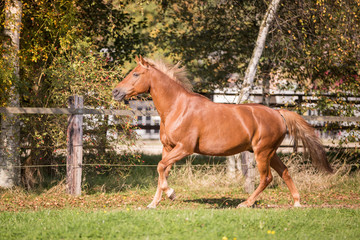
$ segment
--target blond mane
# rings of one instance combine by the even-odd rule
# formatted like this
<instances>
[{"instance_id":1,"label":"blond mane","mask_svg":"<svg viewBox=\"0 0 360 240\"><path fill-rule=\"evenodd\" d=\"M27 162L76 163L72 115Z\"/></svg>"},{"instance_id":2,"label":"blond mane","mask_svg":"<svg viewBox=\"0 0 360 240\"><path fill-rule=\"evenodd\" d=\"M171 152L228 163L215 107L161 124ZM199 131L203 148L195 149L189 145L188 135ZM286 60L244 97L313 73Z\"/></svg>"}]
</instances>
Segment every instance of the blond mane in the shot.
<instances>
[{"instance_id":1,"label":"blond mane","mask_svg":"<svg viewBox=\"0 0 360 240\"><path fill-rule=\"evenodd\" d=\"M178 83L186 89L186 90L191 91L193 87L190 81L187 77L187 72L185 66L180 67L181 61L176 64L171 64L162 59L153 60L148 58L145 58L146 63L147 62L155 68L165 74L174 81Z\"/></svg>"}]
</instances>

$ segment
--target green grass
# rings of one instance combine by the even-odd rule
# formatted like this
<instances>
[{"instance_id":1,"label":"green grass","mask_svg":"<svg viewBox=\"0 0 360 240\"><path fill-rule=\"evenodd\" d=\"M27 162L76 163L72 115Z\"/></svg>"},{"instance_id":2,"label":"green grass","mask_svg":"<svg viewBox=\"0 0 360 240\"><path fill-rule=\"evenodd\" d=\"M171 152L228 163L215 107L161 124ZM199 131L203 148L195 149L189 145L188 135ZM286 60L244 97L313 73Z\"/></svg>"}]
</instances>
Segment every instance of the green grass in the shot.
<instances>
[{"instance_id":1,"label":"green grass","mask_svg":"<svg viewBox=\"0 0 360 240\"><path fill-rule=\"evenodd\" d=\"M195 210L191 209L179 210L135 210L113 211L108 210L96 211L83 211L66 209L68 210L48 210L32 212L6 212L0 213L0 239L115 239L226 239L269 239L360 239L360 210L342 209L203 209Z\"/></svg>"},{"instance_id":2,"label":"green grass","mask_svg":"<svg viewBox=\"0 0 360 240\"><path fill-rule=\"evenodd\" d=\"M204 166L192 166L188 164L180 164L174 167L169 179L169 185L177 191L177 201L171 201L165 197L156 210L144 210L151 201L155 192L157 180L156 167L138 167L129 169L126 175L117 175L116 173L96 175L83 181L83 191L81 196L73 197L66 194L64 182L47 189L26 190L20 187L12 189L0 189L0 239L171 239L332 239L360 239L360 188L360 171L349 172L347 167L333 175L325 175L289 164L290 170L301 195L301 202L305 208L297 209L290 208L293 203L289 191L281 179L275 175L273 183L260 195L253 209L233 209L250 195L243 190L243 178L228 179L225 169L214 162ZM158 161L159 156L144 157L146 165ZM194 165L196 159L190 159ZM199 159L200 163L208 159Z\"/></svg>"}]
</instances>

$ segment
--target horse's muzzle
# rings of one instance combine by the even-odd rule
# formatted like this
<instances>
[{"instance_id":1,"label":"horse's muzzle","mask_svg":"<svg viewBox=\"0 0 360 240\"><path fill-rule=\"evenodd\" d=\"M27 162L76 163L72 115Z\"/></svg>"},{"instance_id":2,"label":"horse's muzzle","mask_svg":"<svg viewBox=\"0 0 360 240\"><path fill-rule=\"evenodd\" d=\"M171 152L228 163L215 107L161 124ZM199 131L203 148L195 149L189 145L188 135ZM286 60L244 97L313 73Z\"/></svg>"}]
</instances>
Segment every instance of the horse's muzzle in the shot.
<instances>
[{"instance_id":1,"label":"horse's muzzle","mask_svg":"<svg viewBox=\"0 0 360 240\"><path fill-rule=\"evenodd\" d=\"M118 101L120 101L124 99L126 95L126 93L122 91L120 90L122 89L116 88L112 91L113 97L114 99Z\"/></svg>"}]
</instances>

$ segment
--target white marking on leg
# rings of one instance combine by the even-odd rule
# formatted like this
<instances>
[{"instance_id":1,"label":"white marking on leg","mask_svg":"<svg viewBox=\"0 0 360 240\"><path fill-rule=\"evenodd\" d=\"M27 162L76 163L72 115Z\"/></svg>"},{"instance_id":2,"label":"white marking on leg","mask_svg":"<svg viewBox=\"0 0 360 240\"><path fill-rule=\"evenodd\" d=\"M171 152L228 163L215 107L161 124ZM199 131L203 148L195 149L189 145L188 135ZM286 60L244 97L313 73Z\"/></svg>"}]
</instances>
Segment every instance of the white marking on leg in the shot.
<instances>
[{"instance_id":1,"label":"white marking on leg","mask_svg":"<svg viewBox=\"0 0 360 240\"><path fill-rule=\"evenodd\" d=\"M156 204L154 204L153 202L151 203L146 207L149 209L155 209L156 208Z\"/></svg>"},{"instance_id":2,"label":"white marking on leg","mask_svg":"<svg viewBox=\"0 0 360 240\"><path fill-rule=\"evenodd\" d=\"M175 200L176 196L174 189L170 188L169 188L166 193L169 198L169 199L174 200Z\"/></svg>"}]
</instances>

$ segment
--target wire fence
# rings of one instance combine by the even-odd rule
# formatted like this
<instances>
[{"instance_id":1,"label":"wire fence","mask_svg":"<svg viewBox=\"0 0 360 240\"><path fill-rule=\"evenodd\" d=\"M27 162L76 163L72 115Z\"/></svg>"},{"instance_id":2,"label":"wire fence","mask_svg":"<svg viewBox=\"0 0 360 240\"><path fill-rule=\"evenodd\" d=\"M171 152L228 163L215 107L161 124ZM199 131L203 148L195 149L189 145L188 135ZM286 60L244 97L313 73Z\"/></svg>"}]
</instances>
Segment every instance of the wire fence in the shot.
<instances>
[{"instance_id":1,"label":"wire fence","mask_svg":"<svg viewBox=\"0 0 360 240\"><path fill-rule=\"evenodd\" d=\"M41 165L37 158L31 165L27 163L23 164L17 163L16 165L9 161L9 165L0 165L0 168L9 170L14 169L27 169L23 171L37 171L41 172L40 168L51 168L57 172L63 172L63 168L66 167L68 186L69 189L81 189L81 172L84 167L86 171L94 172L91 168L104 168L106 172L111 167L117 168L118 172L123 170L121 168L127 170L131 168L155 168L158 164L137 164L135 163L127 164L125 160L120 163L106 163L102 162L94 163L83 163L83 149L95 149L100 147L82 144L84 138L82 129L86 127L81 120L80 127L81 131L75 132L75 124L69 121L85 115L101 115L124 116L131 118L138 116L157 116L157 111L142 111L136 110L132 111L126 110L99 109L71 108L0 108L0 113L7 114L65 114L73 117L68 119L67 132L73 134L68 136L69 141L67 141L67 146L62 145L44 146L19 146L20 149L41 149L54 152L61 151L59 157L63 158L66 153L68 154L66 160L56 161L43 161ZM352 123L356 126L360 121L360 117L323 116L303 116L307 121L328 122L343 122ZM193 168L202 167L221 167L226 168L227 165L225 161L217 164L176 164L175 167L189 167ZM72 153L73 160L69 162L69 153ZM78 193L68 192L71 194L77 195L82 193ZM106 151L105 147L101 147L103 151L104 154ZM358 164L351 165L358 168ZM285 147L294 147L292 144ZM5 148L0 148L3 153ZM69 145L72 149L69 152ZM74 175L69 177L69 173ZM97 158L92 161L100 160ZM81 152L81 154L73 154ZM30 174L31 178L34 175Z\"/></svg>"},{"instance_id":2,"label":"wire fence","mask_svg":"<svg viewBox=\"0 0 360 240\"><path fill-rule=\"evenodd\" d=\"M88 166L94 166L113 167L156 167L159 165L155 164L112 164L96 163L93 163L89 164L83 164L79 165L79 167ZM17 166L11 166L11 168L33 168L52 167L64 167L69 166L66 164L45 164L41 165L37 165ZM209 165L203 164L191 164L192 167L211 166L217 166L215 167L222 166L228 166L225 164L207 164ZM189 166L184 163L185 164L176 164L176 167L181 166ZM7 168L5 167L9 167L5 165L0 165L0 167Z\"/></svg>"},{"instance_id":3,"label":"wire fence","mask_svg":"<svg viewBox=\"0 0 360 240\"><path fill-rule=\"evenodd\" d=\"M97 164L92 163L94 164L82 164L79 166L74 166L77 167L84 167L89 166L98 167L102 166L103 167L156 167L159 165L155 164L140 164L142 165L136 164L105 164L101 163ZM25 168L34 168L55 167L65 167L70 165L64 164L45 164L43 165L37 165L17 166L11 166L11 168L20 168L24 169ZM205 167L203 166L210 167L225 167L229 165L223 163L221 164L194 164L188 165L184 163L185 164L177 164L173 166L180 167L189 167L187 166L194 167ZM349 163L345 165L352 166L360 166L360 163L351 164ZM2 168L6 168L9 166L1 165L0 166Z\"/></svg>"}]
</instances>

